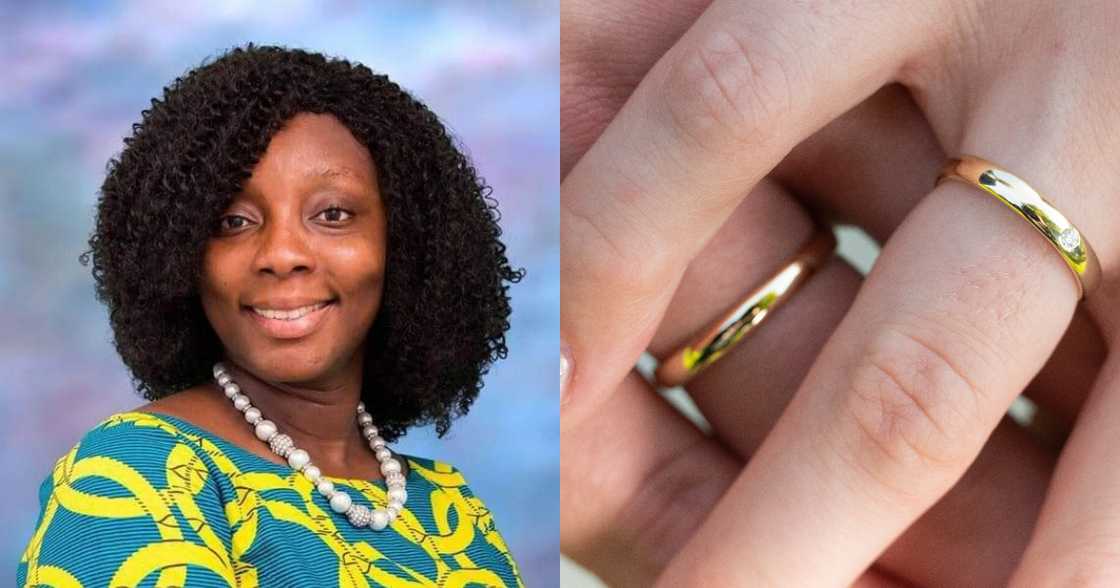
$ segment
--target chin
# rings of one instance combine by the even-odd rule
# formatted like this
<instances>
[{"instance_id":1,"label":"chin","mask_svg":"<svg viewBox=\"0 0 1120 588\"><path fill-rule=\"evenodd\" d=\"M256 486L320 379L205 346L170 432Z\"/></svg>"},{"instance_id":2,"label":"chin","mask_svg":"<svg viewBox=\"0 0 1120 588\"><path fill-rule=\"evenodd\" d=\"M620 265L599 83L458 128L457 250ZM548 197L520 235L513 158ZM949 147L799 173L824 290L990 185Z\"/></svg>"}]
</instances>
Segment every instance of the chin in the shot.
<instances>
[{"instance_id":1,"label":"chin","mask_svg":"<svg viewBox=\"0 0 1120 588\"><path fill-rule=\"evenodd\" d=\"M269 382L279 382L298 383L314 381L320 379L329 372L331 363L308 358L321 355L308 352L300 346L292 346L288 349L273 349L263 352L256 352L249 354L247 363L242 366L250 371L259 379Z\"/></svg>"}]
</instances>

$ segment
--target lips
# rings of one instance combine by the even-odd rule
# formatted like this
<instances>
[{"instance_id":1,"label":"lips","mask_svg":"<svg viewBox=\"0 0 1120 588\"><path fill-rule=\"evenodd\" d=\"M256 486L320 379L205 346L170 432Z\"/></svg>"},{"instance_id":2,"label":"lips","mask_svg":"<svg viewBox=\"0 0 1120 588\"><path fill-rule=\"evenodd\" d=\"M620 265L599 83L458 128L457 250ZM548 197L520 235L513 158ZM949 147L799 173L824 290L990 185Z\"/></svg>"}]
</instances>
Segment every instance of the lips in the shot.
<instances>
[{"instance_id":1,"label":"lips","mask_svg":"<svg viewBox=\"0 0 1120 588\"><path fill-rule=\"evenodd\" d=\"M320 309L326 305L329 301L323 301L318 303L301 306L290 310L263 308L254 306L250 308L258 314L270 319L285 320L296 320L312 312Z\"/></svg>"},{"instance_id":2,"label":"lips","mask_svg":"<svg viewBox=\"0 0 1120 588\"><path fill-rule=\"evenodd\" d=\"M263 331L266 335L279 339L293 339L303 337L313 333L333 310L337 302L333 300L297 304L285 303L276 303L266 304L247 306L244 310Z\"/></svg>"}]
</instances>

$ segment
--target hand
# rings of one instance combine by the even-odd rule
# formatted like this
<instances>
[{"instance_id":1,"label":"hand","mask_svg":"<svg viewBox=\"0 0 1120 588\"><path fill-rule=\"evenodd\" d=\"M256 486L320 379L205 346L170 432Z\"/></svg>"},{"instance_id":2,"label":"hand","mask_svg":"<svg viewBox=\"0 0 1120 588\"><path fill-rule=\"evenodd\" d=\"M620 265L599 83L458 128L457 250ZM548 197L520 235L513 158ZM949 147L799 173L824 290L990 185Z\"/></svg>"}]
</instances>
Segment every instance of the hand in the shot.
<instances>
[{"instance_id":1,"label":"hand","mask_svg":"<svg viewBox=\"0 0 1120 588\"><path fill-rule=\"evenodd\" d=\"M742 464L724 446L705 438L658 398L642 379L633 373L593 418L563 433L565 459L562 463L562 537L564 551L615 585L649 586L711 508ZM1055 460L1011 420L1001 424L973 466L955 488L893 544L858 585L885 585L884 571L920 586L958 585L987 586L1004 585L1024 549ZM842 316L858 288L858 275L836 259L754 334L689 384L689 391L723 440L744 460L751 454L775 421L823 343ZM774 264L801 245L808 227L798 204L774 181L763 181L739 207L689 266L649 347L659 357L733 301L729 297L757 282ZM1072 368L1098 369L1101 343L1093 325L1081 319L1074 323L1054 357L1026 393L1070 421L1091 379L1075 378L1078 388L1070 395L1054 383L1078 375ZM798 146L778 170L822 152L840 149L891 114L896 117L913 109L902 93L888 88ZM925 186L912 190L893 186L894 193L879 189L880 196L917 196ZM563 140L563 150L580 148ZM587 91L562 95L588 96Z\"/></svg>"},{"instance_id":2,"label":"hand","mask_svg":"<svg viewBox=\"0 0 1120 588\"><path fill-rule=\"evenodd\" d=\"M651 339L680 275L748 191L804 138L888 82L901 82L919 98L920 110L947 151L980 153L1028 178L1079 225L1098 250L1107 279L1117 257L1107 227L1107 212L1113 179L1103 157L1116 146L1092 130L1112 121L1099 106L1110 93L1103 79L1079 78L1084 72L1107 71L1099 24L1111 16L1106 5L1051 15L1047 6L1028 6L994 17L995 4L899 11L888 3L867 14L854 9L835 15L836 2L813 11L716 3L649 73L627 104L563 184L562 333L576 356L570 400L564 409L565 432L580 424ZM957 184L944 184L913 209L895 207L895 214L864 215L860 224L884 237L905 217L848 315L828 343L782 420L705 527L670 571L728 572L729 552L746 564L739 572L786 583L833 582L855 574L956 481L973 460L1015 394L1022 390L1057 343L1073 312L1075 287L1067 269L1035 232L992 199ZM1099 457L1070 459L1071 452L1108 446L1099 412L1086 412L1072 440L1020 578L1060 577L1063 573L1103 574L1101 562L1084 563L1095 538L1108 537L1107 518L1095 519L1075 544L1086 548L1072 557L1054 546L1071 544L1063 526L1086 517L1070 504L1102 483ZM871 187L931 180L940 162L919 159L902 166L857 166L833 194L852 196L851 187ZM1088 321L1112 340L1115 322L1107 311L1116 285L1108 282L1086 305ZM1032 99L1056 77L1083 82L1084 91L1061 102ZM1063 113L1068 136L1046 131L1046 117L1032 117L1030 130L1004 122L1031 111ZM817 558L804 575L789 577L803 537L811 537ZM1112 371L1106 366L1090 402L1104 405ZM1064 28L1075 31L1059 56L1042 59ZM848 205L850 218L883 203L872 196ZM1030 47L1013 39L1008 31L1030 30ZM903 136L881 154L912 149ZM862 531L861 542L837 540L856 527ZM565 142L573 129L566 109L562 119ZM1091 378L1094 366L1067 373ZM883 377L882 368L901 375L897 382ZM988 27L981 36L965 29L980 25ZM1026 130L1032 141L1013 140ZM795 48L788 39L807 39ZM1046 161L1043 152L1063 155Z\"/></svg>"}]
</instances>

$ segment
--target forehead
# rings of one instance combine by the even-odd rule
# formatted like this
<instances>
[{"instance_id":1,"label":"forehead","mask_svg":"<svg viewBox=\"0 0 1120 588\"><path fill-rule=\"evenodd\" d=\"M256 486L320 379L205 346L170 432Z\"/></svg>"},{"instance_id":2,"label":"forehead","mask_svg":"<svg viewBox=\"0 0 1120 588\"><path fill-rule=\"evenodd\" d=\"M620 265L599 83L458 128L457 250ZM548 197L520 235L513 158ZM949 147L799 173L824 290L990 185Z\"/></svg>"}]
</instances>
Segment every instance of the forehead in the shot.
<instances>
[{"instance_id":1,"label":"forehead","mask_svg":"<svg viewBox=\"0 0 1120 588\"><path fill-rule=\"evenodd\" d=\"M245 188L252 188L270 184L306 184L318 182L357 183L369 186L375 185L376 173L374 162L368 149L334 115L324 114L300 113L289 120L272 138L266 150L254 168Z\"/></svg>"}]
</instances>

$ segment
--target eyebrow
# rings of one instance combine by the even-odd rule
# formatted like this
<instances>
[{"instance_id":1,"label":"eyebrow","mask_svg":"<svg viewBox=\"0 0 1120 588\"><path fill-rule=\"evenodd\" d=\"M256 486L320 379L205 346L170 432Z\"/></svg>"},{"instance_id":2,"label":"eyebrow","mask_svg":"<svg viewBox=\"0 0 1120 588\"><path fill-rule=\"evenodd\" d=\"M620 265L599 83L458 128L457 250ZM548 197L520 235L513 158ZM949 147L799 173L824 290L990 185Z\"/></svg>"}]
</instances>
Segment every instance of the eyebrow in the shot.
<instances>
[{"instance_id":1,"label":"eyebrow","mask_svg":"<svg viewBox=\"0 0 1120 588\"><path fill-rule=\"evenodd\" d=\"M335 168L329 167L310 171L305 174L308 177L328 179L333 179L339 177L348 177L356 179L360 179L360 176L350 168L342 167Z\"/></svg>"}]
</instances>

